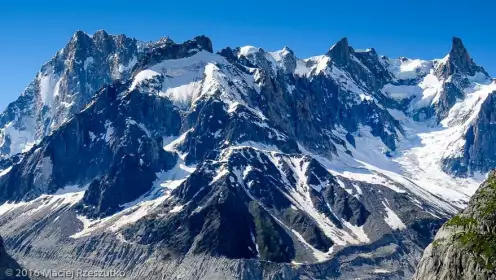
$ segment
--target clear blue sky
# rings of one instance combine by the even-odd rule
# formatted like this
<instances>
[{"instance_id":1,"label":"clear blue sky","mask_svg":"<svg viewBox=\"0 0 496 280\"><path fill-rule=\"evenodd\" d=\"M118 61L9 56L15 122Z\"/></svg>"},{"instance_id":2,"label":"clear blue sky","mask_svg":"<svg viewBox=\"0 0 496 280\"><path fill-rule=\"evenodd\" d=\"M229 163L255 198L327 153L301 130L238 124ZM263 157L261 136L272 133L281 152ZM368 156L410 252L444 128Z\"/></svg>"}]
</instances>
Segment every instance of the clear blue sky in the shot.
<instances>
[{"instance_id":1,"label":"clear blue sky","mask_svg":"<svg viewBox=\"0 0 496 280\"><path fill-rule=\"evenodd\" d=\"M310 0L296 1L226 1L222 0L206 1L181 0L171 1L108 1L104 0L68 1L26 1L18 0L0 4L0 110L16 98L35 75L41 66L65 45L75 30L81 29L90 34L101 28L112 34L125 34L145 41L156 40L162 36L168 36L177 41L183 41L201 34L207 35L213 40L214 48L218 50L226 46L254 45L269 50L281 49L285 44L295 51L298 57L306 57L323 53L340 38L346 36L353 47L358 48L375 47L379 53L392 57L402 56L429 59L442 57L449 51L452 35L461 37L475 61L486 68L491 75L496 75L496 38L495 33L496 1L484 0L461 1L457 0L424 0L314 1Z\"/></svg>"}]
</instances>

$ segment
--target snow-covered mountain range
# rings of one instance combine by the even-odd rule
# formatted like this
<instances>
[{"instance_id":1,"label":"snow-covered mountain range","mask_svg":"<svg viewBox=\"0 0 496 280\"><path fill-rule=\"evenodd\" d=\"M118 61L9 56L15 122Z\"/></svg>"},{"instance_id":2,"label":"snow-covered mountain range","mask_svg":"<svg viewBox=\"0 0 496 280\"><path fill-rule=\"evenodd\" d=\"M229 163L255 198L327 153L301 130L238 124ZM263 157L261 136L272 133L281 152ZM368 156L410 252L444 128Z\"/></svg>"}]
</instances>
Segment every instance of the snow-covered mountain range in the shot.
<instances>
[{"instance_id":1,"label":"snow-covered mountain range","mask_svg":"<svg viewBox=\"0 0 496 280\"><path fill-rule=\"evenodd\" d=\"M381 57L374 49L354 50L345 37L320 56L302 59L287 47L273 52L250 46L223 49L214 54L211 41L204 35L179 44L166 37L149 44L121 35L115 36L99 30L92 36L78 30L64 48L43 67L23 93L0 115L0 230L7 247L23 266L31 268L100 268L126 270L129 279L153 279L159 275L172 279L296 279L321 278L404 279L412 276L423 251L443 222L463 208L489 171L496 166L496 128L495 81L471 59L461 40L454 37L450 51L441 59L429 60Z\"/></svg>"}]
</instances>

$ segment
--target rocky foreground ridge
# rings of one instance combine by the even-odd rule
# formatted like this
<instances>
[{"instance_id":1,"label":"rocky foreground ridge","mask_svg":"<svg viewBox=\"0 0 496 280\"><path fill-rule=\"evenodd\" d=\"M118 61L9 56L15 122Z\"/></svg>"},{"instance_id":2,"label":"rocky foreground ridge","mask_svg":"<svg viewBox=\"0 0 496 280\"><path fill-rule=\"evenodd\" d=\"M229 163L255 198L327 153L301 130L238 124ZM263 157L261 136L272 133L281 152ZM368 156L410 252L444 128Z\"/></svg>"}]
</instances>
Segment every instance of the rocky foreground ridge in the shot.
<instances>
[{"instance_id":1,"label":"rocky foreground ridge","mask_svg":"<svg viewBox=\"0 0 496 280\"><path fill-rule=\"evenodd\" d=\"M434 242L427 247L421 260L414 278L419 280L424 279L496 279L496 172L495 170L477 191L470 201L468 207L447 222L436 235Z\"/></svg>"}]
</instances>

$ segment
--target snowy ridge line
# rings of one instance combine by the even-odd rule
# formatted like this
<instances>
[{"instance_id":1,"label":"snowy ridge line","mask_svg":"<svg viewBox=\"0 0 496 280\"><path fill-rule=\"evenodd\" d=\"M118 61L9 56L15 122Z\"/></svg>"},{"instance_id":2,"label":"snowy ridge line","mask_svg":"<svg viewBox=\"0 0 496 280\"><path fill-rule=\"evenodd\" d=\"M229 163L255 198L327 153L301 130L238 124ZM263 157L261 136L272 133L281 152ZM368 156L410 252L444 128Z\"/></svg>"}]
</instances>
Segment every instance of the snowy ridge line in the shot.
<instances>
[{"instance_id":1,"label":"snowy ridge line","mask_svg":"<svg viewBox=\"0 0 496 280\"><path fill-rule=\"evenodd\" d=\"M402 175L401 170L397 169L397 173L384 169L380 169L364 161L358 160L345 153L339 152L339 158L332 160L313 154L307 150L299 143L299 147L303 154L285 154L275 147L271 147L260 143L244 143L240 144L235 144L224 150L222 158L226 159L228 154L237 149L250 148L265 153L269 158L273 158L278 155L286 157L301 156L307 155L316 160L328 170L334 176L338 175L353 180L382 185L387 187L397 192L407 192L412 193L425 200L436 211L426 210L434 216L443 216L449 213L453 214L458 212L460 208L456 205L457 200L452 201L448 201L431 192L409 178ZM414 200L421 208L425 208L423 204ZM273 163L278 166L276 161Z\"/></svg>"}]
</instances>

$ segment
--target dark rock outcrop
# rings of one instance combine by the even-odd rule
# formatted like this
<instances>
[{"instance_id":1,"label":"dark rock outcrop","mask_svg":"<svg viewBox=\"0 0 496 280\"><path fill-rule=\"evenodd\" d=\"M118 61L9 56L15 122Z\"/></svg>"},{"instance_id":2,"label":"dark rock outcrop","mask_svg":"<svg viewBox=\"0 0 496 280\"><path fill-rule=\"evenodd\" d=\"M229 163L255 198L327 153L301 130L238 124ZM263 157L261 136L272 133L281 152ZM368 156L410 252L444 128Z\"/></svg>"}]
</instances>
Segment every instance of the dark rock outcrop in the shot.
<instances>
[{"instance_id":1,"label":"dark rock outcrop","mask_svg":"<svg viewBox=\"0 0 496 280\"><path fill-rule=\"evenodd\" d=\"M470 85L469 77L473 77L479 75L478 79L484 78L488 80L490 75L480 66L475 63L464 46L460 38L453 37L452 42L452 47L446 60L444 61L436 68L435 73L440 79L444 80L441 93L437 102L434 106L434 108L438 120L441 120L448 116L449 111L457 101L461 100L465 97L464 88Z\"/></svg>"},{"instance_id":2,"label":"dark rock outcrop","mask_svg":"<svg viewBox=\"0 0 496 280\"><path fill-rule=\"evenodd\" d=\"M363 83L366 85L369 92L374 92L380 90L382 87L391 77L387 72L383 65L379 62L379 58L373 49L367 52L357 52L350 46L349 46L347 38L343 38L332 46L326 54L330 59L330 63L336 64L339 68L348 72L355 82L359 85Z\"/></svg>"},{"instance_id":3,"label":"dark rock outcrop","mask_svg":"<svg viewBox=\"0 0 496 280\"><path fill-rule=\"evenodd\" d=\"M155 173L172 168L175 164L177 158L162 149L162 137L178 135L181 123L178 110L174 108L169 100L150 95L143 94L137 91L128 92L123 84L116 83L103 89L86 108L24 155L24 160L13 166L11 171L0 178L0 201L33 199L43 193L54 193L65 186L77 184L82 185L89 184L89 188L83 201L85 213L95 216L104 216L119 210L119 205L134 200L149 190L156 178Z\"/></svg>"},{"instance_id":4,"label":"dark rock outcrop","mask_svg":"<svg viewBox=\"0 0 496 280\"><path fill-rule=\"evenodd\" d=\"M178 44L169 39L160 42L154 46L150 46L147 50L142 57L133 68L133 74L136 74L139 70L143 70L147 67L169 59L177 59L191 56L198 52L203 50L209 52L213 52L212 43L208 37L204 36L198 36L193 39Z\"/></svg>"},{"instance_id":5,"label":"dark rock outcrop","mask_svg":"<svg viewBox=\"0 0 496 280\"><path fill-rule=\"evenodd\" d=\"M449 53L449 56L446 62L437 69L436 74L441 77L447 78L452 75L459 75L473 76L477 73L480 72L486 76L489 77L486 71L481 67L475 64L473 60L470 56L467 50L463 44L461 39L457 37L452 37L452 47Z\"/></svg>"},{"instance_id":6,"label":"dark rock outcrop","mask_svg":"<svg viewBox=\"0 0 496 280\"><path fill-rule=\"evenodd\" d=\"M0 280L12 280L16 279L23 280L30 280L25 274L25 272L19 264L11 257L7 253L5 249L2 237L0 235Z\"/></svg>"}]
</instances>

